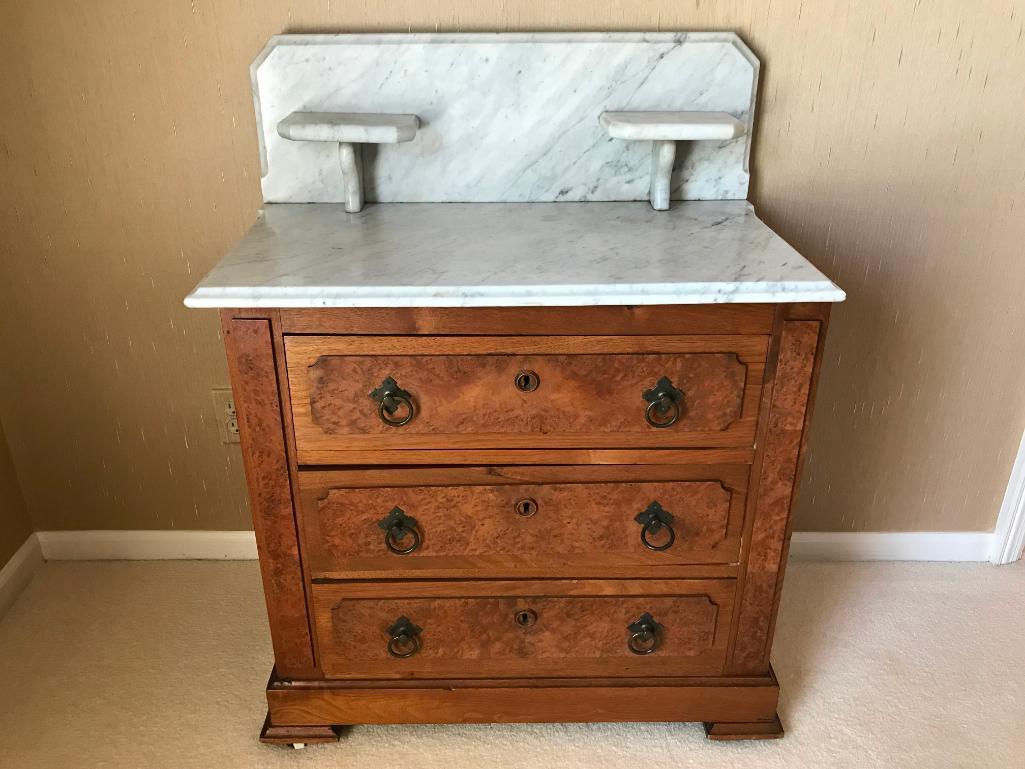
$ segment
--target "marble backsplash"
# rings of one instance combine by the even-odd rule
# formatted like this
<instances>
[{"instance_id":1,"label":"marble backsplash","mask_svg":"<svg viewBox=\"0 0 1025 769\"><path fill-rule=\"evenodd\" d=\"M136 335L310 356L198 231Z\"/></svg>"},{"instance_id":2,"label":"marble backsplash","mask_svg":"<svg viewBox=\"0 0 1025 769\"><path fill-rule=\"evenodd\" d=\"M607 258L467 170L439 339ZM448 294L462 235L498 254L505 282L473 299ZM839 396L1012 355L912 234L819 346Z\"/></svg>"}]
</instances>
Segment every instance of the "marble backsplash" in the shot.
<instances>
[{"instance_id":1,"label":"marble backsplash","mask_svg":"<svg viewBox=\"0 0 1025 769\"><path fill-rule=\"evenodd\" d=\"M601 112L637 110L702 110L727 112L747 124L745 135L729 141L680 142L672 182L673 200L744 199L747 195L749 175L747 163L759 62L733 33L567 33L466 34L289 35L274 37L252 66L262 163L265 202L341 202L345 197L336 143L288 141L277 134L277 123L294 111L408 113L420 116L421 130L411 142L392 145L362 145L366 200L381 202L494 202L647 200L651 165L651 143L611 139L599 123Z\"/></svg>"}]
</instances>

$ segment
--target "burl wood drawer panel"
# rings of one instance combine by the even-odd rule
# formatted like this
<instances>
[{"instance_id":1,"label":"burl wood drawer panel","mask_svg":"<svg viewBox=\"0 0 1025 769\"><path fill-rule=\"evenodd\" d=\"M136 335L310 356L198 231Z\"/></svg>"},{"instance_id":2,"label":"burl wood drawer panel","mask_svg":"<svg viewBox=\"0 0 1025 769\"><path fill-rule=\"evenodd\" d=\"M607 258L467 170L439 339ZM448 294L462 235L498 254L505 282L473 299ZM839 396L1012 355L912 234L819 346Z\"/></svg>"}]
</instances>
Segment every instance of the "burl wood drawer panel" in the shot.
<instances>
[{"instance_id":1,"label":"burl wood drawer panel","mask_svg":"<svg viewBox=\"0 0 1025 769\"><path fill-rule=\"evenodd\" d=\"M463 576L463 570L482 576L608 576L603 570L634 566L638 576L651 576L660 567L685 564L724 564L738 561L749 469L745 466L692 466L625 466L417 468L300 473L305 552L313 578L372 578L440 576Z\"/></svg>"},{"instance_id":2,"label":"burl wood drawer panel","mask_svg":"<svg viewBox=\"0 0 1025 769\"><path fill-rule=\"evenodd\" d=\"M733 580L550 580L546 581L418 582L383 584L320 584L313 587L320 665L328 678L459 678L711 675L722 674L734 594Z\"/></svg>"},{"instance_id":3,"label":"burl wood drawer panel","mask_svg":"<svg viewBox=\"0 0 1025 769\"><path fill-rule=\"evenodd\" d=\"M532 448L735 447L752 445L768 336L692 335L647 337L398 337L286 336L285 345L295 436L300 462L322 461L324 451L402 448Z\"/></svg>"}]
</instances>

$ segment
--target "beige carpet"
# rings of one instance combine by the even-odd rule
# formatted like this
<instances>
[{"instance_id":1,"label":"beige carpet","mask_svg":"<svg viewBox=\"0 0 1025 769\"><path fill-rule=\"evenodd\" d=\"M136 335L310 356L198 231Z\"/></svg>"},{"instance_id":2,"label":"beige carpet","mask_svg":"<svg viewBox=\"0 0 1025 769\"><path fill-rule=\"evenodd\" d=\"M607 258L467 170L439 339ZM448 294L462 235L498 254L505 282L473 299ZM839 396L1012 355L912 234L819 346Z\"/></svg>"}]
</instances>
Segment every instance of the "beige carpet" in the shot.
<instances>
[{"instance_id":1,"label":"beige carpet","mask_svg":"<svg viewBox=\"0 0 1025 769\"><path fill-rule=\"evenodd\" d=\"M262 690L271 662L256 563L151 562L147 563L48 563L0 623L0 766L5 769L294 767L365 767L429 769L717 767L858 768L1025 767L1025 562L1010 566L914 564L794 564L788 574L774 660L783 688L781 715L788 733L783 740L758 743L708 743L696 724L471 726L467 727L357 727L338 743L299 751L259 745L256 737L265 713Z\"/></svg>"}]
</instances>

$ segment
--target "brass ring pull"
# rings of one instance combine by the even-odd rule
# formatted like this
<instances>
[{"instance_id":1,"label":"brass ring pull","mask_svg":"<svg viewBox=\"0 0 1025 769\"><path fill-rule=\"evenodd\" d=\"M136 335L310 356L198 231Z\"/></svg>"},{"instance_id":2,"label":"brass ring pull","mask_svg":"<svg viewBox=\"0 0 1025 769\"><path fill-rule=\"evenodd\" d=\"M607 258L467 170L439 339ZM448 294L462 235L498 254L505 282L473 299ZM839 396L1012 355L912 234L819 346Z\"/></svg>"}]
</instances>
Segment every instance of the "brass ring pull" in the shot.
<instances>
[{"instance_id":1,"label":"brass ring pull","mask_svg":"<svg viewBox=\"0 0 1025 769\"><path fill-rule=\"evenodd\" d=\"M401 659L409 658L421 650L421 643L419 636L422 630L405 617L401 615L389 629L390 638L387 645L387 652L393 657Z\"/></svg>"},{"instance_id":2,"label":"brass ring pull","mask_svg":"<svg viewBox=\"0 0 1025 769\"><path fill-rule=\"evenodd\" d=\"M369 393L369 397L379 403L378 414L384 424L394 427L400 427L410 422L415 417L415 407L410 393L400 388L391 376L385 378L379 386ZM401 415L396 417L396 412Z\"/></svg>"},{"instance_id":3,"label":"brass ring pull","mask_svg":"<svg viewBox=\"0 0 1025 769\"><path fill-rule=\"evenodd\" d=\"M645 420L652 428L668 428L677 422L682 414L684 399L684 393L673 385L671 381L663 375L652 388L643 392L642 397L648 404L644 412Z\"/></svg>"},{"instance_id":4,"label":"brass ring pull","mask_svg":"<svg viewBox=\"0 0 1025 769\"><path fill-rule=\"evenodd\" d=\"M671 426L676 423L680 416L680 407L674 399L664 397L649 404L645 411L645 418L648 424L655 428L666 428ZM657 417L669 413L668 418L664 419L657 418Z\"/></svg>"},{"instance_id":5,"label":"brass ring pull","mask_svg":"<svg viewBox=\"0 0 1025 769\"><path fill-rule=\"evenodd\" d=\"M653 653L659 646L659 633L661 626L648 612L627 627L631 634L628 639L628 647L631 652L638 655L647 655Z\"/></svg>"},{"instance_id":6,"label":"brass ring pull","mask_svg":"<svg viewBox=\"0 0 1025 769\"><path fill-rule=\"evenodd\" d=\"M379 416L383 422L387 425L395 427L400 427L411 421L414 417L415 411L412 401L406 396L399 394L389 394L380 402L379 409ZM393 419L391 415L398 411L400 406L405 408L405 416L398 419Z\"/></svg>"},{"instance_id":7,"label":"brass ring pull","mask_svg":"<svg viewBox=\"0 0 1025 769\"><path fill-rule=\"evenodd\" d=\"M659 552L667 550L674 544L676 536L673 528L668 524L663 523L656 528L651 524L647 524L641 530L641 540L645 547L650 550ZM660 545L656 545L651 542L648 535L663 530L669 533L667 541Z\"/></svg>"},{"instance_id":8,"label":"brass ring pull","mask_svg":"<svg viewBox=\"0 0 1025 769\"><path fill-rule=\"evenodd\" d=\"M403 526L390 528L386 534L385 541L387 548L393 553L399 555L406 555L415 551L420 545L420 536L416 529ZM410 545L403 548L400 544L407 534L412 536L412 541Z\"/></svg>"},{"instance_id":9,"label":"brass ring pull","mask_svg":"<svg viewBox=\"0 0 1025 769\"><path fill-rule=\"evenodd\" d=\"M397 555L407 555L418 549L421 543L421 537L417 527L416 519L408 515L400 507L396 506L390 511L386 517L377 522L378 527L385 531L384 541L389 551ZM401 545L407 536L411 536L412 542L407 546Z\"/></svg>"},{"instance_id":10,"label":"brass ring pull","mask_svg":"<svg viewBox=\"0 0 1025 769\"><path fill-rule=\"evenodd\" d=\"M671 524L675 521L673 515L662 507L657 501L653 501L645 510L635 516L634 520L641 525L640 539L643 545L650 550L658 552L668 550L674 543L677 536ZM667 540L661 544L655 544L650 536L658 534L664 530L668 533Z\"/></svg>"}]
</instances>

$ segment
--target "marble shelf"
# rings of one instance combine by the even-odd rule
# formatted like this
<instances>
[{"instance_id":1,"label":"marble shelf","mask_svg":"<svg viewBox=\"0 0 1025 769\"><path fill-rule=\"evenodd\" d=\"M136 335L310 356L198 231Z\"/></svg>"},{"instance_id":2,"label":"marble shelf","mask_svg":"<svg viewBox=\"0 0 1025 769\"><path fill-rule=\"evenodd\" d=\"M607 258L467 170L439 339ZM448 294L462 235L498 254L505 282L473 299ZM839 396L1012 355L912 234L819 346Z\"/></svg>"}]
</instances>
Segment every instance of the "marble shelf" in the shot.
<instances>
[{"instance_id":1,"label":"marble shelf","mask_svg":"<svg viewBox=\"0 0 1025 769\"><path fill-rule=\"evenodd\" d=\"M347 214L341 204L268 204L251 230L184 300L191 307L416 307L550 306L800 302L842 302L844 293L760 220L746 201L688 201L661 213L633 202L547 203L457 203L369 204L361 213Z\"/></svg>"},{"instance_id":2,"label":"marble shelf","mask_svg":"<svg viewBox=\"0 0 1025 769\"><path fill-rule=\"evenodd\" d=\"M602 112L600 122L612 138L634 141L722 140L731 140L744 134L745 126L741 121L724 112L678 111L624 112Z\"/></svg>"},{"instance_id":3,"label":"marble shelf","mask_svg":"<svg viewBox=\"0 0 1025 769\"><path fill-rule=\"evenodd\" d=\"M668 210L672 191L672 178L676 157L676 142L683 140L699 141L704 140L730 141L746 133L744 124L726 112L690 111L602 112L598 121L611 137L631 141L652 141L652 147L649 186L649 201L653 209L660 211Z\"/></svg>"},{"instance_id":4,"label":"marble shelf","mask_svg":"<svg viewBox=\"0 0 1025 769\"><path fill-rule=\"evenodd\" d=\"M345 210L350 213L360 212L364 204L363 163L359 144L390 144L408 142L415 137L419 127L419 116L408 114L345 113L316 112L292 112L278 123L277 132L284 139L303 142L336 142L338 146L337 160L341 173Z\"/></svg>"},{"instance_id":5,"label":"marble shelf","mask_svg":"<svg viewBox=\"0 0 1025 769\"><path fill-rule=\"evenodd\" d=\"M335 113L329 112L292 112L277 124L277 132L283 138L295 141L329 141L349 143L400 143L410 141L415 137L419 127L418 115L407 114Z\"/></svg>"}]
</instances>

